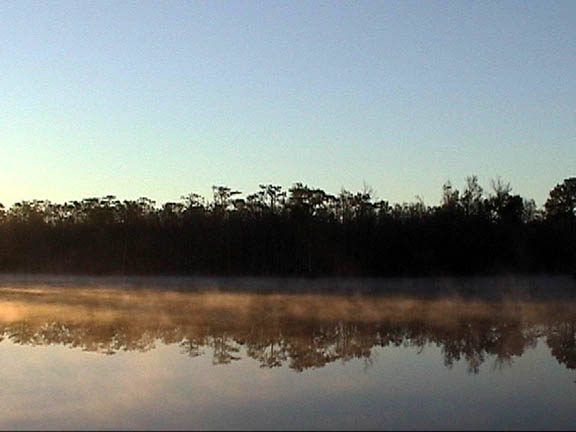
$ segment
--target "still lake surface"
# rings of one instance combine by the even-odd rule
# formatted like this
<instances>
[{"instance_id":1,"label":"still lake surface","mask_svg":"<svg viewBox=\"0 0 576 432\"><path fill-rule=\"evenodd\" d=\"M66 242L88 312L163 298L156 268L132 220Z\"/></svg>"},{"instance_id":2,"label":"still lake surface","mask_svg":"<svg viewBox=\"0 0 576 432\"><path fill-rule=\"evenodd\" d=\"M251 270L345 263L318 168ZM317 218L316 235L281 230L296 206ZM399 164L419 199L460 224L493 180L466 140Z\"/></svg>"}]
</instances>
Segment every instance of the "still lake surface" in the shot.
<instances>
[{"instance_id":1,"label":"still lake surface","mask_svg":"<svg viewBox=\"0 0 576 432\"><path fill-rule=\"evenodd\" d=\"M44 277L4 276L0 278L0 429L476 429L576 429L576 281L568 277L525 277L359 280L322 279L318 280Z\"/></svg>"}]
</instances>

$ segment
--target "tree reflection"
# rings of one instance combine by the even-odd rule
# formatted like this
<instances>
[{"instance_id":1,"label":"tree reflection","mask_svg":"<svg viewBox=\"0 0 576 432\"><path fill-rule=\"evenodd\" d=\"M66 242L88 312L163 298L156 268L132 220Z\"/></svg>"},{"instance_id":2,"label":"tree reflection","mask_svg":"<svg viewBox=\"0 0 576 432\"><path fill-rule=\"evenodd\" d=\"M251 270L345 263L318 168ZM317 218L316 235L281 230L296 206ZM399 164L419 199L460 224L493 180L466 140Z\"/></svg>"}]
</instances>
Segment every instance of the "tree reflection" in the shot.
<instances>
[{"instance_id":1,"label":"tree reflection","mask_svg":"<svg viewBox=\"0 0 576 432\"><path fill-rule=\"evenodd\" d=\"M559 363L564 365L569 369L576 369L576 321L570 321L568 322L559 322L552 326L547 333L546 340L547 344L551 349L552 355L557 359Z\"/></svg>"},{"instance_id":2,"label":"tree reflection","mask_svg":"<svg viewBox=\"0 0 576 432\"><path fill-rule=\"evenodd\" d=\"M148 290L96 289L92 290L44 288L28 289L0 290L0 342L7 339L16 344L38 346L55 344L111 355L121 351L150 351L160 344L179 344L184 354L193 357L211 354L214 365L229 364L247 356L265 368L288 367L296 371L322 367L336 361L365 360L368 365L377 347L411 347L421 350L428 345L440 346L446 367L450 368L457 362L465 360L469 373L476 374L489 358L496 367L504 367L543 340L559 363L570 369L576 369L576 310L574 304L540 300L492 301L453 299L418 299L407 297L356 296L309 294L282 295L278 294L156 292Z\"/></svg>"}]
</instances>

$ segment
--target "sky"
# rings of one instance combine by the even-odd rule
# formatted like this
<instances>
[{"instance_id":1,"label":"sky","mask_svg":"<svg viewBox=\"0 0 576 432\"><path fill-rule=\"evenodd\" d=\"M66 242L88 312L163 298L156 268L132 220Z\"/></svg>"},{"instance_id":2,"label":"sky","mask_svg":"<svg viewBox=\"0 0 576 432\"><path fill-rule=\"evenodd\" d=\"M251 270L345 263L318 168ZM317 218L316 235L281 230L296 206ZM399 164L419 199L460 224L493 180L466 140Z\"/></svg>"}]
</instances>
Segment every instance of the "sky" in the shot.
<instances>
[{"instance_id":1,"label":"sky","mask_svg":"<svg viewBox=\"0 0 576 432\"><path fill-rule=\"evenodd\" d=\"M193 191L210 198L212 185L225 185L249 194L263 182L289 187L297 181L337 194L342 188L358 192L365 183L374 189L377 197L394 203L413 202L418 194L429 205L439 204L444 181L463 189L466 176L475 175L487 191L494 177L510 183L514 192L543 204L553 186L576 174L576 1L563 1L276 1L205 1L7 0L0 2L0 200L5 206L21 200L46 199L56 202L113 194L124 200L145 196L164 204Z\"/></svg>"}]
</instances>

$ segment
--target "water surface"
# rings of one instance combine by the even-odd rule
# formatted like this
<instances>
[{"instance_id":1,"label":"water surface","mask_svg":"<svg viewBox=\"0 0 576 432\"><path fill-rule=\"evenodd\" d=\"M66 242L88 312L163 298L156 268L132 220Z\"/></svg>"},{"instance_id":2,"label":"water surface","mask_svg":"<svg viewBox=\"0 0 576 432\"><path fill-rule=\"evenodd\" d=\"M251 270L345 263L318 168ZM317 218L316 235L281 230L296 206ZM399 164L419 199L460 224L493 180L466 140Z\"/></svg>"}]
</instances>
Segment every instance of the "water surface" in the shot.
<instances>
[{"instance_id":1,"label":"water surface","mask_svg":"<svg viewBox=\"0 0 576 432\"><path fill-rule=\"evenodd\" d=\"M180 279L4 277L0 281L0 429L9 429L361 429L576 429L576 302L574 281L568 278L514 278L354 280Z\"/></svg>"}]
</instances>

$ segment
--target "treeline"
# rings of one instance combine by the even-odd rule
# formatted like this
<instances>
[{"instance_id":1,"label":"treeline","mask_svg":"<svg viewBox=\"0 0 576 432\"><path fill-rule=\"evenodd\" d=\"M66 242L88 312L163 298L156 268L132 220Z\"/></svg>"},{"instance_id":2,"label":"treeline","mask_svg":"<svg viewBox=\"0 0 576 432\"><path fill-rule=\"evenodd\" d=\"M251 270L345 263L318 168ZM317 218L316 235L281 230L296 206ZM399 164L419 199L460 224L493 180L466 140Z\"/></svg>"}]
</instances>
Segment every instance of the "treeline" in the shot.
<instances>
[{"instance_id":1,"label":"treeline","mask_svg":"<svg viewBox=\"0 0 576 432\"><path fill-rule=\"evenodd\" d=\"M148 198L121 201L112 196L86 199L59 204L44 200L22 201L6 209L0 205L0 272L27 272L123 274L278 275L353 275L376 276L446 274L477 274L507 272L574 272L576 268L576 177L567 179L553 189L543 209L538 209L533 201L512 193L510 185L499 180L491 182L491 190L486 194L476 177L467 177L465 188L460 192L448 182L443 187L442 200L439 205L427 206L421 201L393 205L383 200L375 200L370 187L354 194L343 189L337 196L296 182L287 192L277 185L260 185L259 191L242 198L241 193L225 186L213 186L213 199L209 202L194 192L177 201L158 206Z\"/></svg>"}]
</instances>

